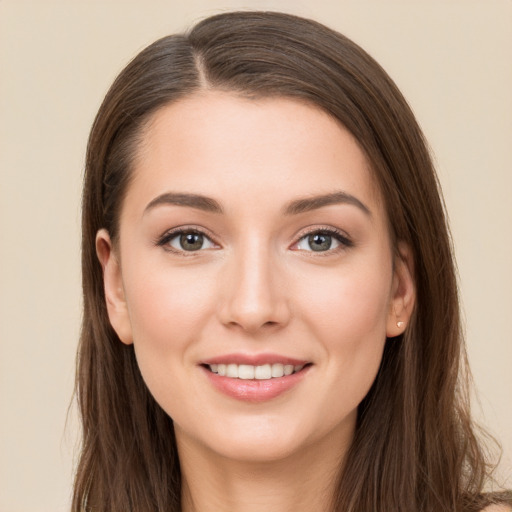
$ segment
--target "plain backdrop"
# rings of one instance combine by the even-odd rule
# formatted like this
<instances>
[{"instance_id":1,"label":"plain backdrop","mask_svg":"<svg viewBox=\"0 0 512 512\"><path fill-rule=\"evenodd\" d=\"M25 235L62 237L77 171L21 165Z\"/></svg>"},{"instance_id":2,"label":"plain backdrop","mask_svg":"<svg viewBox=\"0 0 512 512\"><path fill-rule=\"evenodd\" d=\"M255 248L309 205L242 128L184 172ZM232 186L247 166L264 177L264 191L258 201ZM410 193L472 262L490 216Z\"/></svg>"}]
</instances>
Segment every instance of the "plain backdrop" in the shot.
<instances>
[{"instance_id":1,"label":"plain backdrop","mask_svg":"<svg viewBox=\"0 0 512 512\"><path fill-rule=\"evenodd\" d=\"M60 512L68 509L78 433L76 411L73 407L65 424L74 383L74 360L80 321L79 219L81 182L86 138L98 106L114 77L139 50L160 36L184 29L205 16L225 10L251 8L287 11L315 18L348 35L370 52L388 71L409 100L431 144L445 194L458 259L469 355L480 403L475 402L475 413L501 441L505 450L501 473L511 487L512 430L511 397L512 379L512 1L494 0L223 1L122 1L40 1L0 0L0 512Z\"/></svg>"}]
</instances>

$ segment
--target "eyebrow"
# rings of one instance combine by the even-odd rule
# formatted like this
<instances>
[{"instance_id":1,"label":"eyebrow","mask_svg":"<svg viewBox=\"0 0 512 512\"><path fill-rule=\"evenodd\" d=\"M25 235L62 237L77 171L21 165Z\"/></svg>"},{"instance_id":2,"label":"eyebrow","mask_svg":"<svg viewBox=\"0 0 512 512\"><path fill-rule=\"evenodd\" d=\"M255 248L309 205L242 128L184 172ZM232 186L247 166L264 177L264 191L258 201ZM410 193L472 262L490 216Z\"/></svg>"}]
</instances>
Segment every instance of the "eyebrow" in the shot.
<instances>
[{"instance_id":1,"label":"eyebrow","mask_svg":"<svg viewBox=\"0 0 512 512\"><path fill-rule=\"evenodd\" d=\"M202 195L186 193L177 193L169 192L160 195L153 199L146 207L144 211L144 215L159 205L175 205L188 207L214 213L223 213L222 208L218 202L211 198Z\"/></svg>"},{"instance_id":2,"label":"eyebrow","mask_svg":"<svg viewBox=\"0 0 512 512\"><path fill-rule=\"evenodd\" d=\"M367 215L371 217L371 211L366 205L354 196L342 191L332 193L296 199L292 201L285 206L284 211L284 215L295 215L307 212L327 206L339 204L349 204L357 207ZM223 210L219 203L214 199L203 195L187 193L179 193L167 192L156 197L145 207L144 214L160 205L173 205L189 207L212 213L222 214Z\"/></svg>"},{"instance_id":3,"label":"eyebrow","mask_svg":"<svg viewBox=\"0 0 512 512\"><path fill-rule=\"evenodd\" d=\"M307 212L327 206L339 204L346 204L355 206L361 210L367 215L371 217L371 211L364 203L354 196L342 191L310 197L301 198L291 202L285 207L284 212L287 215L295 215Z\"/></svg>"}]
</instances>

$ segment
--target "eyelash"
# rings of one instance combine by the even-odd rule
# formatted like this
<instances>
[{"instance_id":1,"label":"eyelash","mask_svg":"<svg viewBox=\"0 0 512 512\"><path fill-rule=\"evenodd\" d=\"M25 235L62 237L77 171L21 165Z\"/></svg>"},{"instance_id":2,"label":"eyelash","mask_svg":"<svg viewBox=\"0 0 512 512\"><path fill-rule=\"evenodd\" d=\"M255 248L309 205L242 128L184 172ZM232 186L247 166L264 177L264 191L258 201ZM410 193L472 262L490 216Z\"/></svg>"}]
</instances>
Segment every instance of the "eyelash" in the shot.
<instances>
[{"instance_id":1,"label":"eyelash","mask_svg":"<svg viewBox=\"0 0 512 512\"><path fill-rule=\"evenodd\" d=\"M167 251L182 255L187 257L196 255L202 249L195 251L189 251L177 249L170 246L169 243L177 237L186 234L195 234L203 236L213 244L218 245L209 234L202 229L191 226L189 227L182 227L176 228L167 232L155 241L155 245L162 247ZM317 256L332 254L342 250L350 248L354 246L353 241L343 232L331 227L320 227L302 233L296 242L291 246L296 246L302 241L308 237L314 235L327 235L339 242L340 247L323 251L312 251L301 250L304 252L316 253Z\"/></svg>"},{"instance_id":2,"label":"eyelash","mask_svg":"<svg viewBox=\"0 0 512 512\"><path fill-rule=\"evenodd\" d=\"M181 250L171 247L169 244L172 240L182 235L187 234L195 234L203 236L213 244L218 245L213 241L213 237L207 233L202 229L196 227L190 226L186 226L173 229L167 232L155 241L155 245L163 247L167 251L185 256L187 257L196 255L197 252L201 252L201 250L193 251L189 251Z\"/></svg>"},{"instance_id":3,"label":"eyelash","mask_svg":"<svg viewBox=\"0 0 512 512\"><path fill-rule=\"evenodd\" d=\"M331 237L341 244L339 247L333 249L329 249L325 251L314 251L312 250L308 251L304 250L304 252L313 253L317 256L324 256L331 255L350 248L354 246L353 241L348 237L346 233L331 227L318 227L301 234L299 239L292 246L296 246L305 239L313 235L326 235Z\"/></svg>"}]
</instances>

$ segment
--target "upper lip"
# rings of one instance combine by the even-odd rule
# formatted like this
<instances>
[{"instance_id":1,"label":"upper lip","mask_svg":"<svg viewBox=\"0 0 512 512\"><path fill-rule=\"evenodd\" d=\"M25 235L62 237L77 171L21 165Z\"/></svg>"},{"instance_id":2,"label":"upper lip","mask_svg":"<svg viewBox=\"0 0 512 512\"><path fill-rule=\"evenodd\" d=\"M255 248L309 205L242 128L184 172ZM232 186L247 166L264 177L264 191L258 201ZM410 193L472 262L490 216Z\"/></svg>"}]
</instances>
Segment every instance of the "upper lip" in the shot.
<instances>
[{"instance_id":1,"label":"upper lip","mask_svg":"<svg viewBox=\"0 0 512 512\"><path fill-rule=\"evenodd\" d=\"M240 365L242 364L256 366L267 364L275 364L292 365L296 366L308 364L309 361L271 353L253 354L248 354L232 353L214 357L202 361L199 363L204 365L221 364L236 364Z\"/></svg>"}]
</instances>

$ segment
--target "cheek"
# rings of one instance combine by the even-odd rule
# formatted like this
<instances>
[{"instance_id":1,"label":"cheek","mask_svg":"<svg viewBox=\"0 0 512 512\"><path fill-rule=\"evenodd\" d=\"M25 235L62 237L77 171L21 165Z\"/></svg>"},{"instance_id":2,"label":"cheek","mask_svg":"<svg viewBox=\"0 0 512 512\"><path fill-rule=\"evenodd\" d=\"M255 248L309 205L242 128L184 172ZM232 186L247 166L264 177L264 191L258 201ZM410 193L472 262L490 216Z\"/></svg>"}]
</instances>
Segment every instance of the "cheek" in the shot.
<instances>
[{"instance_id":1,"label":"cheek","mask_svg":"<svg viewBox=\"0 0 512 512\"><path fill-rule=\"evenodd\" d=\"M153 267L150 271L144 273L135 271L128 275L127 281L131 284L126 290L126 294L131 324L134 331L134 339L136 343L160 342L167 346L193 336L206 312L210 310L214 298L213 280L207 276L176 269L170 269L164 265L161 269Z\"/></svg>"},{"instance_id":2,"label":"cheek","mask_svg":"<svg viewBox=\"0 0 512 512\"><path fill-rule=\"evenodd\" d=\"M317 276L313 281L314 285L306 286L298 293L303 299L303 306L310 323L323 333L319 338L337 339L336 345L360 341L367 337L385 337L387 317L390 303L391 271L385 272L386 265L380 265L371 267L362 266L347 268L340 272L333 272L324 276Z\"/></svg>"},{"instance_id":3,"label":"cheek","mask_svg":"<svg viewBox=\"0 0 512 512\"><path fill-rule=\"evenodd\" d=\"M126 273L128 286L125 290L133 335L134 347L139 367L146 384L159 403L168 411L174 396L178 396L181 383L186 381L191 349L200 337L211 315L214 293L212 280L202 276L191 276L190 272L170 271L165 265L161 268L153 266L151 272L140 272L136 266L134 272Z\"/></svg>"},{"instance_id":4,"label":"cheek","mask_svg":"<svg viewBox=\"0 0 512 512\"><path fill-rule=\"evenodd\" d=\"M344 397L345 404L349 409L357 406L367 393L378 371L386 338L386 331L392 275L390 263L388 273L382 263L377 266L355 266L324 279L315 279L316 285L303 291L302 297L307 299L302 305L309 332L320 342L322 352L328 362L325 370L330 377L325 380L335 384L329 393Z\"/></svg>"}]
</instances>

